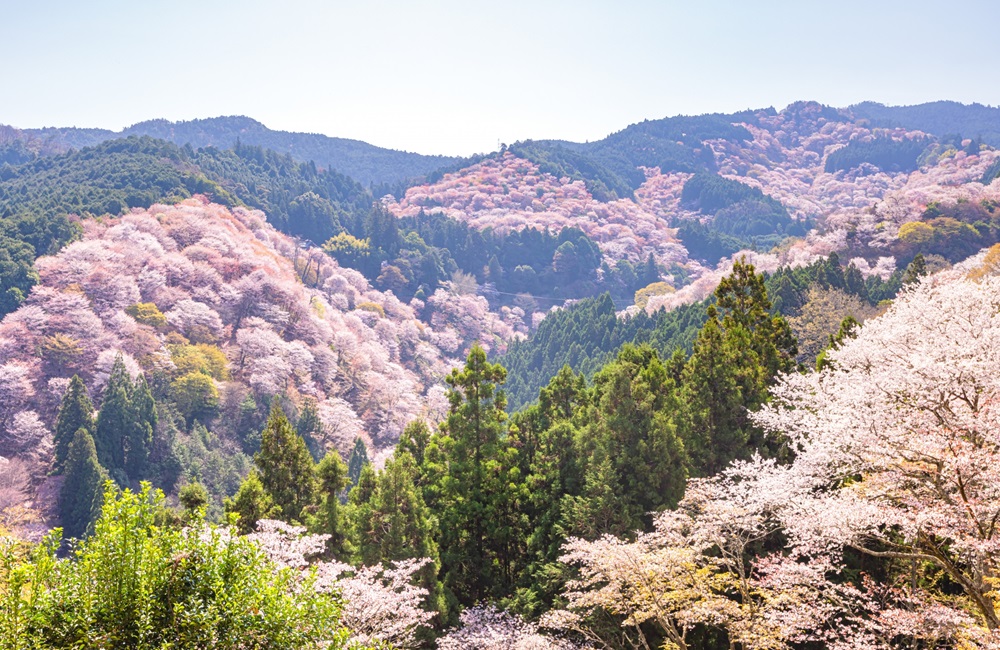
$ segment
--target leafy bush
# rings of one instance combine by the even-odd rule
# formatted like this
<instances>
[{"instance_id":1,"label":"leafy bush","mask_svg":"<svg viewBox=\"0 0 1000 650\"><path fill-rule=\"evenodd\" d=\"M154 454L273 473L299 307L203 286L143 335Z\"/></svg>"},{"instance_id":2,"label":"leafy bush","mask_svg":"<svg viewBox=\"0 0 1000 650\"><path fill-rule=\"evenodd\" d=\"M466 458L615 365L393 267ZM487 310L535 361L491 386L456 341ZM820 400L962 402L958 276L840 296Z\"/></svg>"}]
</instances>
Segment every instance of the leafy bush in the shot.
<instances>
[{"instance_id":1,"label":"leafy bush","mask_svg":"<svg viewBox=\"0 0 1000 650\"><path fill-rule=\"evenodd\" d=\"M317 592L312 575L277 568L253 542L197 520L188 529L162 528L157 524L164 509L164 494L145 483L141 491L117 493L110 481L106 487L103 510L93 535L74 548L68 558L58 558L59 538L58 530L36 546L27 548L6 537L0 556L0 646L17 650L33 648L343 648L347 634L339 625L340 604L336 598Z\"/></svg>"}]
</instances>

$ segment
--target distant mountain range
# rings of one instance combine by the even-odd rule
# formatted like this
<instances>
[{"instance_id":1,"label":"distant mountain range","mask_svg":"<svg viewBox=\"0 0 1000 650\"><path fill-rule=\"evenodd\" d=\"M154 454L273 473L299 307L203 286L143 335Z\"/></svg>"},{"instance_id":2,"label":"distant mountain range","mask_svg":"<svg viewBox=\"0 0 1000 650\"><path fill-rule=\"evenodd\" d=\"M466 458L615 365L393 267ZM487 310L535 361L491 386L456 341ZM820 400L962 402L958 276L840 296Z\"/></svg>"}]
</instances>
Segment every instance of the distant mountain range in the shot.
<instances>
[{"instance_id":1,"label":"distant mountain range","mask_svg":"<svg viewBox=\"0 0 1000 650\"><path fill-rule=\"evenodd\" d=\"M195 148L212 147L227 149L239 142L288 154L302 162L312 161L322 168L335 170L350 177L366 186L383 183L392 184L422 176L436 169L455 163L460 159L444 156L430 156L381 148L360 141L323 135L272 130L255 120L241 115L176 122L160 119L141 122L117 132L103 129L65 128L54 127L22 130L57 150L92 146L108 140L144 135L182 145L188 144Z\"/></svg>"},{"instance_id":2,"label":"distant mountain range","mask_svg":"<svg viewBox=\"0 0 1000 650\"><path fill-rule=\"evenodd\" d=\"M466 162L456 157L424 155L382 148L360 141L323 135L273 130L246 116L226 116L177 122L160 119L141 122L117 132L104 129L49 127L21 131L38 139L49 150L56 152L96 145L107 140L145 135L184 146L230 148L238 142L286 153L301 162L314 161L317 166L344 174L366 186L396 187L444 168L456 168ZM550 140L522 142L512 146L512 152L542 165L545 171L564 172L587 181L589 190L598 198L629 196L645 179L637 167L661 166L661 170L694 171L711 166L711 157L700 144L707 139L749 136L741 127L732 126L734 122L754 123L760 114L776 114L774 108L727 114L670 117L633 124L599 141L584 143ZM865 102L842 109L823 107L827 120L866 121L873 127L919 130L940 138L959 135L996 147L1000 146L1000 108L949 101L940 101L911 106L888 106L874 102Z\"/></svg>"}]
</instances>

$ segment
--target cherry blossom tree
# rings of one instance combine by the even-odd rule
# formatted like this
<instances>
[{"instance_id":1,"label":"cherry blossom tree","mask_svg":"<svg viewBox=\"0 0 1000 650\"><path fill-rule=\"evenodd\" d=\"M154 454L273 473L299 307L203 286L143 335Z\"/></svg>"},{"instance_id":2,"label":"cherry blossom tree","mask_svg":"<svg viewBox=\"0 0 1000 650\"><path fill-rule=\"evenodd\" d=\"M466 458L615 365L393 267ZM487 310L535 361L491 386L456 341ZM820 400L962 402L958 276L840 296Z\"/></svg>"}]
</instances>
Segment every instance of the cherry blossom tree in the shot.
<instances>
[{"instance_id":1,"label":"cherry blossom tree","mask_svg":"<svg viewBox=\"0 0 1000 650\"><path fill-rule=\"evenodd\" d=\"M1000 277L986 270L980 257L926 279L901 295L885 315L869 320L856 336L829 353L831 363L819 372L786 374L772 390L773 401L754 416L756 423L787 441L796 455L788 465L757 459L732 465L718 477L693 481L676 511L658 514L653 532L639 533L633 542L607 538L591 541L569 540L563 561L577 566L581 577L568 585L567 610L551 613L549 624L594 636L590 618L601 613L617 616L625 636L642 634L638 624L654 623L675 647L686 648L686 634L695 624L724 628L731 641L747 648L787 648L797 643L816 642L831 648L885 648L947 644L969 647L995 647L1000 640L995 602L1000 556L995 522L1000 521L1000 425L997 406L1000 395ZM884 579L845 574L847 552L881 561ZM766 541L775 552L757 558L749 552L751 545Z\"/></svg>"}]
</instances>

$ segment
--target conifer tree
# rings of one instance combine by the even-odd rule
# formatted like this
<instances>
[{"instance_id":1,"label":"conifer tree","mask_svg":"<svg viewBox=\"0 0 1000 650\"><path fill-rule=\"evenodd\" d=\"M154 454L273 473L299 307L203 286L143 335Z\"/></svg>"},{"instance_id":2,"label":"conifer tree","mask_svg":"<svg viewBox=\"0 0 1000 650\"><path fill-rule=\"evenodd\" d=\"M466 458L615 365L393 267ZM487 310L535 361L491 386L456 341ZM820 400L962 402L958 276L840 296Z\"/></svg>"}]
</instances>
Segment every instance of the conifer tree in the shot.
<instances>
[{"instance_id":1,"label":"conifer tree","mask_svg":"<svg viewBox=\"0 0 1000 650\"><path fill-rule=\"evenodd\" d=\"M303 439L295 432L280 406L275 402L261 436L261 449L254 457L255 464L259 470L261 483L280 511L283 518L288 521L301 521L304 508L313 504L315 499L316 485L315 465Z\"/></svg>"},{"instance_id":2,"label":"conifer tree","mask_svg":"<svg viewBox=\"0 0 1000 650\"><path fill-rule=\"evenodd\" d=\"M424 454L431 437L431 432L426 422L422 420L415 420L407 425L404 430L397 445L397 453L407 452L412 455L418 467L423 466Z\"/></svg>"},{"instance_id":3,"label":"conifer tree","mask_svg":"<svg viewBox=\"0 0 1000 650\"><path fill-rule=\"evenodd\" d=\"M438 487L441 537L440 550L445 585L462 604L470 605L481 600L509 593L517 572L519 541L523 532L516 501L523 496L516 493L519 480L515 453L508 443L504 394L498 387L505 380L506 372L502 366L488 362L481 346L473 345L463 369L454 371L448 376L450 411L440 433L448 439L441 446L447 449L447 465Z\"/></svg>"},{"instance_id":4,"label":"conifer tree","mask_svg":"<svg viewBox=\"0 0 1000 650\"><path fill-rule=\"evenodd\" d=\"M747 452L747 426L741 390L736 378L738 363L733 357L734 350L727 345L714 306L708 306L708 319L699 334L692 354L684 368L680 402L682 406L677 416L693 474L699 476L713 475L735 458L744 456Z\"/></svg>"},{"instance_id":5,"label":"conifer tree","mask_svg":"<svg viewBox=\"0 0 1000 650\"><path fill-rule=\"evenodd\" d=\"M82 428L92 435L95 429L95 424L93 416L94 408L88 396L84 382L78 375L74 375L63 398L58 415L54 434L55 454L55 473L62 473L68 454L70 445L77 431Z\"/></svg>"},{"instance_id":6,"label":"conifer tree","mask_svg":"<svg viewBox=\"0 0 1000 650\"><path fill-rule=\"evenodd\" d=\"M315 462L319 462L324 456L323 450L317 438L322 433L322 423L319 417L315 400L311 398L307 398L304 404L296 426L296 431L304 440Z\"/></svg>"},{"instance_id":7,"label":"conifer tree","mask_svg":"<svg viewBox=\"0 0 1000 650\"><path fill-rule=\"evenodd\" d=\"M68 538L80 538L87 534L100 514L105 481L109 477L99 463L93 438L86 429L80 428L75 434L68 448L68 453L64 468L65 479L59 495L59 508L63 526L64 536Z\"/></svg>"},{"instance_id":8,"label":"conifer tree","mask_svg":"<svg viewBox=\"0 0 1000 650\"><path fill-rule=\"evenodd\" d=\"M367 447L359 436L355 441L354 446L348 460L348 471L349 485L357 485L362 470L364 466L370 463L367 453Z\"/></svg>"},{"instance_id":9,"label":"conifer tree","mask_svg":"<svg viewBox=\"0 0 1000 650\"><path fill-rule=\"evenodd\" d=\"M906 268L902 281L903 286L918 282L923 276L927 275L927 270L925 258L922 254L918 253Z\"/></svg>"},{"instance_id":10,"label":"conifer tree","mask_svg":"<svg viewBox=\"0 0 1000 650\"><path fill-rule=\"evenodd\" d=\"M224 508L225 512L238 515L238 520L236 526L239 531L244 534L254 531L259 520L264 519L272 519L280 514L271 497L264 488L260 478L260 474L256 469L252 469L242 483L234 497L224 499Z\"/></svg>"},{"instance_id":11,"label":"conifer tree","mask_svg":"<svg viewBox=\"0 0 1000 650\"><path fill-rule=\"evenodd\" d=\"M771 316L772 306L765 287L763 275L757 274L752 265L741 259L734 264L731 274L722 280L715 293L719 311L722 315L723 347L727 350L729 369L740 391L739 426L746 438L746 448L742 450L728 450L723 454L738 458L748 456L751 450L759 451L766 456L776 456L782 453L780 440L765 437L762 431L748 423L747 413L757 410L768 398L768 392L778 374L792 371L796 366L797 342L787 321L781 316ZM716 434L735 441L739 435L735 430L717 429ZM715 467L721 468L718 458Z\"/></svg>"},{"instance_id":12,"label":"conifer tree","mask_svg":"<svg viewBox=\"0 0 1000 650\"><path fill-rule=\"evenodd\" d=\"M158 418L154 399L144 377L140 376L132 387L129 403L129 409L131 417L131 423L124 433L123 439L124 453L124 468L131 481L141 480L145 477L148 461L153 444L153 437Z\"/></svg>"},{"instance_id":13,"label":"conifer tree","mask_svg":"<svg viewBox=\"0 0 1000 650\"><path fill-rule=\"evenodd\" d=\"M318 481L319 515L315 528L318 533L327 534L331 536L327 544L328 551L336 557L344 556L345 546L346 524L343 520L340 498L341 494L348 484L347 467L336 450L326 454L317 466L316 473Z\"/></svg>"},{"instance_id":14,"label":"conifer tree","mask_svg":"<svg viewBox=\"0 0 1000 650\"><path fill-rule=\"evenodd\" d=\"M604 446L613 466L618 493L624 500L623 516L627 517L635 513L642 517L651 512L676 505L683 493L687 476L685 452L671 417L677 408L674 398L675 388L655 351L649 346L634 346L630 344L624 347L615 361L604 367L594 378L594 413L588 435L596 445ZM642 520L636 518L630 522L633 528L641 527Z\"/></svg>"},{"instance_id":15,"label":"conifer tree","mask_svg":"<svg viewBox=\"0 0 1000 650\"><path fill-rule=\"evenodd\" d=\"M104 393L100 410L97 419L94 441L100 463L120 485L124 485L127 481L124 471L125 467L124 441L128 430L132 423L131 405L130 403L132 383L120 354L114 362Z\"/></svg>"}]
</instances>

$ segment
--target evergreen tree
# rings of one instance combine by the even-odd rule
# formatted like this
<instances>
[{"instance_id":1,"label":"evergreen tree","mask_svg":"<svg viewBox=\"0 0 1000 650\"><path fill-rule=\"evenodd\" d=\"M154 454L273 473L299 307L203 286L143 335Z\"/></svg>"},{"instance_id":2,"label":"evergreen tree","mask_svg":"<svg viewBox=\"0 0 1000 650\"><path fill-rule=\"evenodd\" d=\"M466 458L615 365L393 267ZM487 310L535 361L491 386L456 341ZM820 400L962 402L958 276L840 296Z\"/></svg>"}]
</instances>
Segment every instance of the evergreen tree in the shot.
<instances>
[{"instance_id":1,"label":"evergreen tree","mask_svg":"<svg viewBox=\"0 0 1000 650\"><path fill-rule=\"evenodd\" d=\"M351 528L357 561L366 565L416 558L429 558L433 561L420 572L420 585L429 590L431 610L443 612L443 590L437 577L440 566L437 545L434 538L436 531L436 520L425 504L417 485L418 469L413 457L407 452L397 452L387 462L384 469L377 473L368 465L363 471L358 485L351 493Z\"/></svg>"},{"instance_id":2,"label":"evergreen tree","mask_svg":"<svg viewBox=\"0 0 1000 650\"><path fill-rule=\"evenodd\" d=\"M227 513L236 514L238 518L236 526L241 533L249 533L256 529L256 523L262 519L271 519L281 515L279 510L261 482L260 474L256 469L252 469L242 483L234 497L224 499L224 508Z\"/></svg>"},{"instance_id":3,"label":"evergreen tree","mask_svg":"<svg viewBox=\"0 0 1000 650\"><path fill-rule=\"evenodd\" d=\"M832 366L832 362L828 358L828 354L830 350L838 349L845 340L856 336L858 328L862 325L852 315L848 315L842 321L838 329L837 333L829 336L829 342L827 346L818 356L816 362L816 371Z\"/></svg>"},{"instance_id":4,"label":"evergreen tree","mask_svg":"<svg viewBox=\"0 0 1000 650\"><path fill-rule=\"evenodd\" d=\"M314 528L316 532L331 535L327 545L328 551L336 557L344 557L344 548L346 524L342 519L340 496L348 484L347 469L338 452L334 451L326 454L317 466L316 473L318 481L319 513Z\"/></svg>"},{"instance_id":5,"label":"evergreen tree","mask_svg":"<svg viewBox=\"0 0 1000 650\"><path fill-rule=\"evenodd\" d=\"M640 288L661 280L660 270L652 253L650 253L638 274L637 283Z\"/></svg>"},{"instance_id":6,"label":"evergreen tree","mask_svg":"<svg viewBox=\"0 0 1000 650\"><path fill-rule=\"evenodd\" d=\"M674 397L675 388L657 354L651 347L626 345L615 360L600 371L594 378L594 410L587 436L591 445L604 448L614 470L617 492L625 502L621 511L622 525L630 525L631 529L642 527L646 513L674 506L683 494L686 478L686 456L672 417L677 407Z\"/></svg>"},{"instance_id":7,"label":"evergreen tree","mask_svg":"<svg viewBox=\"0 0 1000 650\"><path fill-rule=\"evenodd\" d=\"M927 275L927 270L925 258L921 253L918 253L906 268L902 280L902 285L908 285L918 282L922 277Z\"/></svg>"},{"instance_id":8,"label":"evergreen tree","mask_svg":"<svg viewBox=\"0 0 1000 650\"><path fill-rule=\"evenodd\" d=\"M55 452L55 473L62 473L68 454L70 445L78 429L83 429L92 434L96 428L93 416L94 408L88 396L84 382L78 375L74 375L62 400L56 423L54 436Z\"/></svg>"},{"instance_id":9,"label":"evergreen tree","mask_svg":"<svg viewBox=\"0 0 1000 650\"><path fill-rule=\"evenodd\" d=\"M520 480L514 451L508 444L504 394L498 387L505 380L506 372L501 365L487 363L484 349L474 344L463 369L454 371L448 376L450 411L439 435L447 439L438 443L446 452L446 466L437 486L438 510L440 518L440 550L444 583L460 604L469 605L490 598L501 597L511 591L518 568L521 535L518 506Z\"/></svg>"},{"instance_id":10,"label":"evergreen tree","mask_svg":"<svg viewBox=\"0 0 1000 650\"><path fill-rule=\"evenodd\" d=\"M370 463L367 453L367 448L360 436L356 440L348 461L348 471L349 485L357 485L363 467Z\"/></svg>"},{"instance_id":11,"label":"evergreen tree","mask_svg":"<svg viewBox=\"0 0 1000 650\"><path fill-rule=\"evenodd\" d=\"M157 422L156 404L144 377L140 376L133 386L130 392L129 409L131 417L130 426L125 430L123 438L124 454L124 469L131 480L136 481L145 478L149 458L153 443L153 437Z\"/></svg>"},{"instance_id":12,"label":"evergreen tree","mask_svg":"<svg viewBox=\"0 0 1000 650\"><path fill-rule=\"evenodd\" d=\"M100 463L121 486L128 482L125 470L125 440L133 421L131 402L132 382L120 354L114 362L105 390L95 429L94 441Z\"/></svg>"},{"instance_id":13,"label":"evergreen tree","mask_svg":"<svg viewBox=\"0 0 1000 650\"><path fill-rule=\"evenodd\" d=\"M715 293L719 310L722 314L723 344L728 351L730 368L740 392L741 411L738 420L747 440L747 449L736 453L734 457L745 457L753 449L767 456L782 454L779 441L765 437L759 429L750 425L745 413L757 410L768 398L768 392L778 374L792 371L796 366L797 342L785 317L771 315L771 305L762 275L757 274L753 266L742 259L735 263L731 274L722 280ZM733 431L717 430L719 434L732 440L737 434Z\"/></svg>"},{"instance_id":14,"label":"evergreen tree","mask_svg":"<svg viewBox=\"0 0 1000 650\"><path fill-rule=\"evenodd\" d=\"M424 454L431 437L431 432L426 422L422 420L415 420L407 425L404 430L397 445L397 453L407 452L413 457L418 467L423 466Z\"/></svg>"},{"instance_id":15,"label":"evergreen tree","mask_svg":"<svg viewBox=\"0 0 1000 650\"><path fill-rule=\"evenodd\" d=\"M68 453L64 467L65 479L59 495L59 508L65 538L81 538L87 534L100 514L105 481L109 477L99 463L93 438L86 429L80 428L75 434L68 448Z\"/></svg>"},{"instance_id":16,"label":"evergreen tree","mask_svg":"<svg viewBox=\"0 0 1000 650\"><path fill-rule=\"evenodd\" d=\"M316 400L309 398L305 400L303 408L296 425L296 430L299 436L303 438L315 462L319 462L324 456L323 450L318 440L319 435L322 433L322 423L319 417L316 405Z\"/></svg>"},{"instance_id":17,"label":"evergreen tree","mask_svg":"<svg viewBox=\"0 0 1000 650\"><path fill-rule=\"evenodd\" d=\"M261 437L261 449L254 457L254 462L260 473L260 481L286 521L301 521L304 509L315 502L316 484L315 465L303 439L296 434L280 406L275 403Z\"/></svg>"},{"instance_id":18,"label":"evergreen tree","mask_svg":"<svg viewBox=\"0 0 1000 650\"><path fill-rule=\"evenodd\" d=\"M745 415L741 389L736 378L738 363L733 357L734 350L727 344L714 306L708 306L708 319L696 340L693 353L684 367L680 401L682 406L677 416L693 475L708 476L716 473L735 458L743 457L748 453Z\"/></svg>"}]
</instances>

